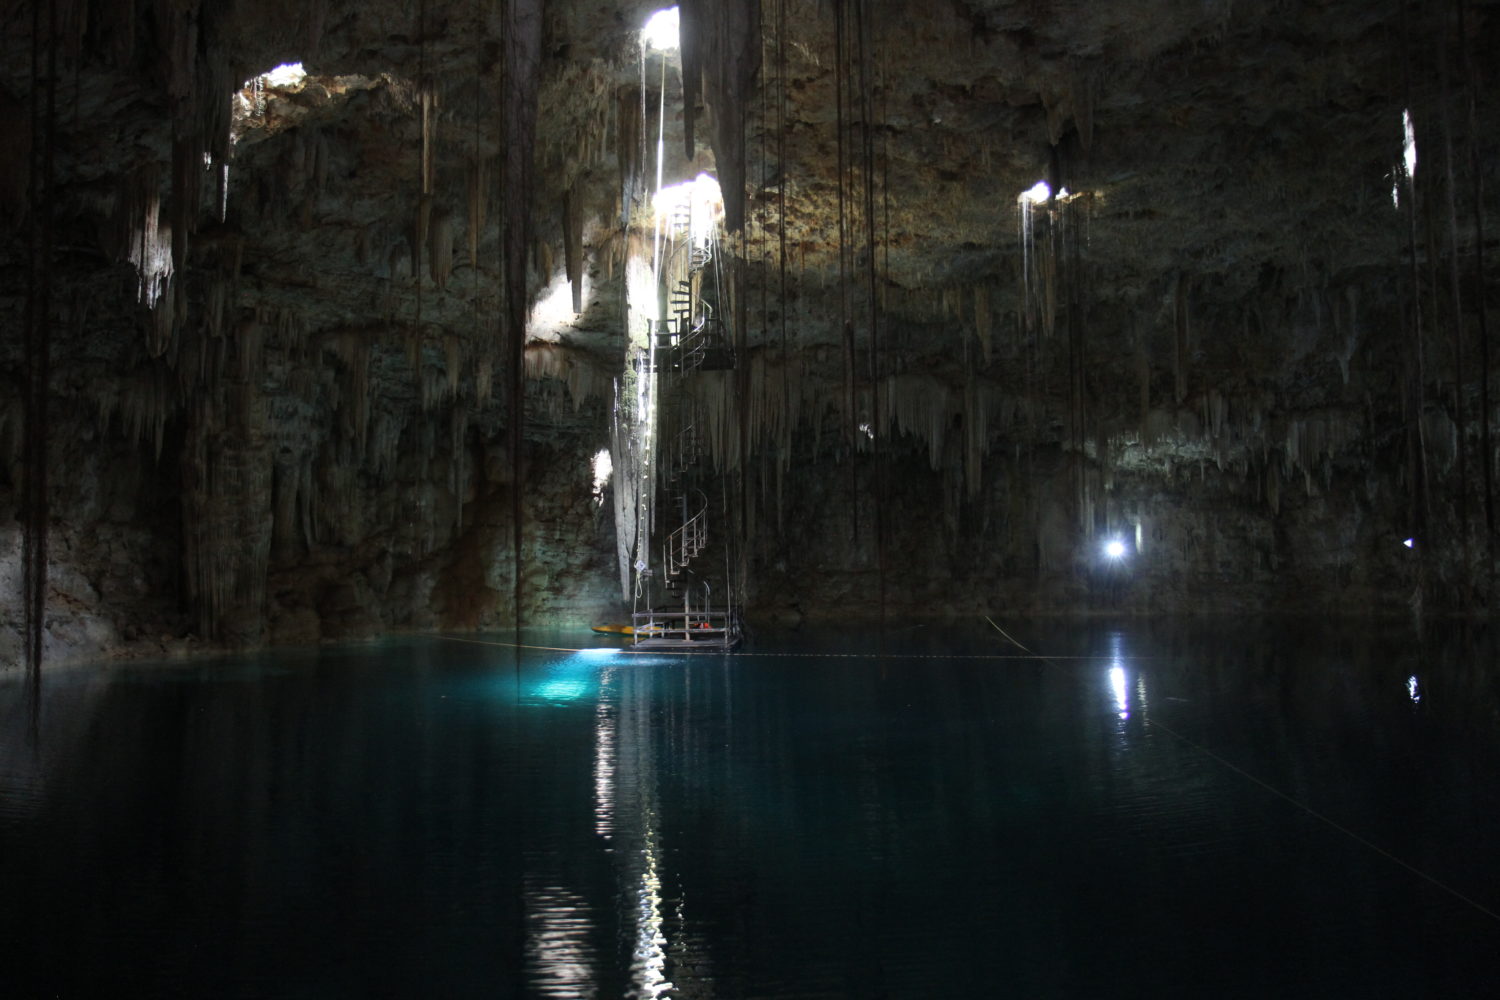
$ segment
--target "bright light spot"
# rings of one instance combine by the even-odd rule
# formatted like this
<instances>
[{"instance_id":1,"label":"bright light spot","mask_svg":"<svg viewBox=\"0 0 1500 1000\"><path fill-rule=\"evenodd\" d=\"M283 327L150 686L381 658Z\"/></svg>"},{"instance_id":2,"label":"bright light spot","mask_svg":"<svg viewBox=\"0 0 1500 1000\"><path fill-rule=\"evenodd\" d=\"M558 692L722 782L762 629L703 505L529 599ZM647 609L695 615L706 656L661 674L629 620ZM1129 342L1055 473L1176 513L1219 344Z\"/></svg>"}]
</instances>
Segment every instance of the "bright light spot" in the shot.
<instances>
[{"instance_id":1,"label":"bright light spot","mask_svg":"<svg viewBox=\"0 0 1500 1000\"><path fill-rule=\"evenodd\" d=\"M1404 540L1402 544L1409 549L1414 548L1414 538L1409 537Z\"/></svg>"},{"instance_id":2,"label":"bright light spot","mask_svg":"<svg viewBox=\"0 0 1500 1000\"><path fill-rule=\"evenodd\" d=\"M281 88L294 86L302 82L307 75L301 62L280 65L259 77L266 86Z\"/></svg>"},{"instance_id":3,"label":"bright light spot","mask_svg":"<svg viewBox=\"0 0 1500 1000\"><path fill-rule=\"evenodd\" d=\"M1109 679L1119 718L1124 719L1128 717L1129 713L1126 675L1123 666L1115 665L1109 669Z\"/></svg>"},{"instance_id":4,"label":"bright light spot","mask_svg":"<svg viewBox=\"0 0 1500 1000\"><path fill-rule=\"evenodd\" d=\"M1051 189L1045 180L1040 180L1031 188L1021 193L1018 197L1019 201L1031 204L1039 204L1047 201L1051 196Z\"/></svg>"},{"instance_id":5,"label":"bright light spot","mask_svg":"<svg viewBox=\"0 0 1500 1000\"><path fill-rule=\"evenodd\" d=\"M1417 163L1417 154L1416 139L1413 121L1409 109L1403 109L1403 160L1407 177L1414 177L1415 170Z\"/></svg>"},{"instance_id":6,"label":"bright light spot","mask_svg":"<svg viewBox=\"0 0 1500 1000\"><path fill-rule=\"evenodd\" d=\"M601 449L594 457L592 461L593 485L593 499L596 506L602 503L604 490L613 472L611 452L607 449Z\"/></svg>"},{"instance_id":7,"label":"bright light spot","mask_svg":"<svg viewBox=\"0 0 1500 1000\"><path fill-rule=\"evenodd\" d=\"M859 431L866 435L867 438L873 440L875 436L872 426L867 422L861 422L858 426Z\"/></svg>"},{"instance_id":8,"label":"bright light spot","mask_svg":"<svg viewBox=\"0 0 1500 1000\"><path fill-rule=\"evenodd\" d=\"M1066 187L1064 187L1059 191L1057 196L1059 200L1064 200L1070 197L1070 193Z\"/></svg>"},{"instance_id":9,"label":"bright light spot","mask_svg":"<svg viewBox=\"0 0 1500 1000\"><path fill-rule=\"evenodd\" d=\"M1414 674L1407 679L1407 688L1410 699L1414 703L1420 703L1421 696L1418 678Z\"/></svg>"},{"instance_id":10,"label":"bright light spot","mask_svg":"<svg viewBox=\"0 0 1500 1000\"><path fill-rule=\"evenodd\" d=\"M700 173L694 180L660 188L653 196L653 209L657 218L669 225L683 223L687 225L694 244L701 245L712 235L716 223L723 213L723 200L718 180L706 173Z\"/></svg>"},{"instance_id":11,"label":"bright light spot","mask_svg":"<svg viewBox=\"0 0 1500 1000\"><path fill-rule=\"evenodd\" d=\"M631 346L645 351L649 343L649 328L659 317L660 304L656 292L656 285L649 256L642 258L631 256L626 263L626 297L628 313L627 328Z\"/></svg>"},{"instance_id":12,"label":"bright light spot","mask_svg":"<svg viewBox=\"0 0 1500 1000\"><path fill-rule=\"evenodd\" d=\"M664 51L679 48L679 10L676 6L655 12L648 20L641 33L642 44L647 48Z\"/></svg>"},{"instance_id":13,"label":"bright light spot","mask_svg":"<svg viewBox=\"0 0 1500 1000\"><path fill-rule=\"evenodd\" d=\"M572 327L579 313L573 311L572 287L565 270L560 270L532 307L527 330L528 338L555 342L563 331ZM591 303L592 281L586 268L582 276L582 302L586 311Z\"/></svg>"},{"instance_id":14,"label":"bright light spot","mask_svg":"<svg viewBox=\"0 0 1500 1000\"><path fill-rule=\"evenodd\" d=\"M1126 548L1123 542L1119 538L1107 540L1104 547L1104 552L1107 557L1112 560L1118 560L1123 558L1126 552Z\"/></svg>"},{"instance_id":15,"label":"bright light spot","mask_svg":"<svg viewBox=\"0 0 1500 1000\"><path fill-rule=\"evenodd\" d=\"M619 651L618 649L609 647L602 647L598 648L588 648L578 650L578 655L591 660L606 659L616 655Z\"/></svg>"},{"instance_id":16,"label":"bright light spot","mask_svg":"<svg viewBox=\"0 0 1500 1000\"><path fill-rule=\"evenodd\" d=\"M1135 526L1135 548L1138 553L1142 550L1143 536L1143 526L1138 520Z\"/></svg>"}]
</instances>

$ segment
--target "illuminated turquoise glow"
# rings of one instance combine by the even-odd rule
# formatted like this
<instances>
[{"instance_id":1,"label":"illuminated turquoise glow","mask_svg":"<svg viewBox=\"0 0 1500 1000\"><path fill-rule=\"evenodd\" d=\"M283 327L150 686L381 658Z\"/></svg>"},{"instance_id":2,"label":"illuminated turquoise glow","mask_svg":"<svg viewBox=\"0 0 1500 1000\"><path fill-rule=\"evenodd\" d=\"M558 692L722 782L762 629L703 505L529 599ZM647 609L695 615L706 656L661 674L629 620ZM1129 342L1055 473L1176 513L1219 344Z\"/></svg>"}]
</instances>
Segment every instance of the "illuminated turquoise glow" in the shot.
<instances>
[{"instance_id":1,"label":"illuminated turquoise glow","mask_svg":"<svg viewBox=\"0 0 1500 1000\"><path fill-rule=\"evenodd\" d=\"M550 678L539 685L531 692L532 697L539 700L557 702L575 701L588 693L591 686L584 678Z\"/></svg>"}]
</instances>

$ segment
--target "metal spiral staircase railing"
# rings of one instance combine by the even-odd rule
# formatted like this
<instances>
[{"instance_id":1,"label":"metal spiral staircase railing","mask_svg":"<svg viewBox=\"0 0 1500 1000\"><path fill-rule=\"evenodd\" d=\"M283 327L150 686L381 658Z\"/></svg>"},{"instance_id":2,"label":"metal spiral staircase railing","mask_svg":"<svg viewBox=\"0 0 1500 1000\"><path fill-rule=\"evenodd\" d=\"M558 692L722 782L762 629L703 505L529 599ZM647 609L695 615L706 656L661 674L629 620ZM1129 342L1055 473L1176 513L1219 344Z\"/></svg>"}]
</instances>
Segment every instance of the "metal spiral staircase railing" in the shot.
<instances>
[{"instance_id":1,"label":"metal spiral staircase railing","mask_svg":"<svg viewBox=\"0 0 1500 1000\"><path fill-rule=\"evenodd\" d=\"M734 604L728 557L732 543L727 537L710 552L710 502L707 492L689 483L694 478L706 483L698 425L689 418L661 451L665 483L680 520L662 544L659 578L671 606L633 613L633 640L638 647L704 652L732 648L743 636L743 621ZM690 213L674 213L667 224L679 252L687 251L687 273L669 291L666 305L671 318L655 321L650 352L639 362L641 370L687 377L698 371L733 369L735 360L713 305L699 293L706 279L719 285L713 241L693 239ZM720 607L713 606L715 573L704 560L716 561L713 551L726 555Z\"/></svg>"},{"instance_id":2,"label":"metal spiral staircase railing","mask_svg":"<svg viewBox=\"0 0 1500 1000\"><path fill-rule=\"evenodd\" d=\"M707 542L707 525L708 503L703 491L694 489L699 503L698 509L690 516L686 513L690 498L685 492L680 499L684 522L669 535L664 545L664 556L665 577L669 588L680 582L684 573L692 562L702 551Z\"/></svg>"},{"instance_id":3,"label":"metal spiral staircase railing","mask_svg":"<svg viewBox=\"0 0 1500 1000\"><path fill-rule=\"evenodd\" d=\"M734 354L724 333L723 323L713 305L695 292L695 282L716 262L713 241L691 242L688 248L688 276L678 280L668 295L667 310L671 316L656 321L652 331L654 351L637 361L638 370L684 372L699 370L729 370L735 367ZM678 215L669 220L669 227L675 235L690 236L690 228L685 216Z\"/></svg>"}]
</instances>

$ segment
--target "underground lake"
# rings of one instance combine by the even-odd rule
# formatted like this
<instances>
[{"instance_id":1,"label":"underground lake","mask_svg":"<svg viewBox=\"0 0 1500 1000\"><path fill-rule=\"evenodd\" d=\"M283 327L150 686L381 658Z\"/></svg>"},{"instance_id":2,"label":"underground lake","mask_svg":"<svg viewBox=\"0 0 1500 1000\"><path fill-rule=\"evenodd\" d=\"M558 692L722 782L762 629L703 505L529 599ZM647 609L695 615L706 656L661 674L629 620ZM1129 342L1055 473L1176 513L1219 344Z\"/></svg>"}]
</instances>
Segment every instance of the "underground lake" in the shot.
<instances>
[{"instance_id":1,"label":"underground lake","mask_svg":"<svg viewBox=\"0 0 1500 1000\"><path fill-rule=\"evenodd\" d=\"M708 656L643 655L577 628L434 636L168 663L114 663L49 672L35 704L20 671L0 673L0 925L7 996L500 997L1458 996L1488 979L1500 949L1500 716L1492 631L1472 626L1134 620L990 622L757 634L741 652Z\"/></svg>"}]
</instances>

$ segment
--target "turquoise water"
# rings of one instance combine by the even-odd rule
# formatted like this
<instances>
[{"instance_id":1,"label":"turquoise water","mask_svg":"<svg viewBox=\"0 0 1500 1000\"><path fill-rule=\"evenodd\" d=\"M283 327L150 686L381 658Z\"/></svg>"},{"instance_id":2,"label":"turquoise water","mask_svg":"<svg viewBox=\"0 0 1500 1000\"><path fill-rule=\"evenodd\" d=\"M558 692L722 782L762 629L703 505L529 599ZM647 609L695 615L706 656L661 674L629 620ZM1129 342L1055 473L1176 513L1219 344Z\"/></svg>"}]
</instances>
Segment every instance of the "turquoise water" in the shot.
<instances>
[{"instance_id":1,"label":"turquoise water","mask_svg":"<svg viewBox=\"0 0 1500 1000\"><path fill-rule=\"evenodd\" d=\"M585 631L526 633L531 646L602 648L582 653L430 638L223 660L65 671L47 681L33 743L25 689L14 670L0 675L0 934L5 996L545 997L1460 996L1490 981L1500 953L1500 679L1490 635L1461 628L1316 630L1276 626L1001 623L1036 659L982 623L873 633L759 635L744 656L690 657L623 654Z\"/></svg>"}]
</instances>

